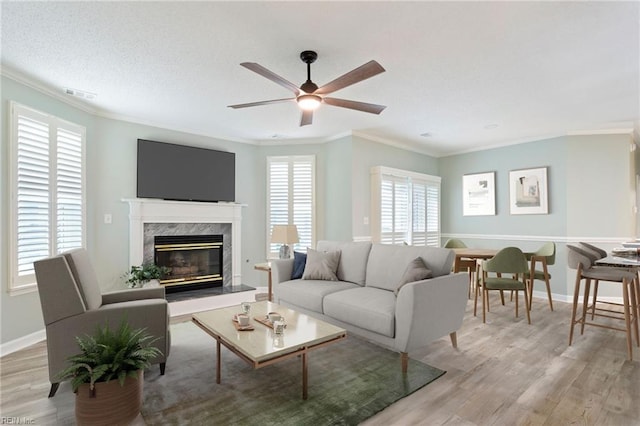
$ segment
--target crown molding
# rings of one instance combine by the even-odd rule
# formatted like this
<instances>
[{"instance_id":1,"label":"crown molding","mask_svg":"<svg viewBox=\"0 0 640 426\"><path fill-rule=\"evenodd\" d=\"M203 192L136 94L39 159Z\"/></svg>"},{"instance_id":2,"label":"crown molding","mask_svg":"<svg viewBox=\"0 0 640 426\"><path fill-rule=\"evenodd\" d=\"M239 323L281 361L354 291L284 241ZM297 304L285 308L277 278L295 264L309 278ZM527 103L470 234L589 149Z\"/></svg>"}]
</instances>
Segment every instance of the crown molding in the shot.
<instances>
[{"instance_id":1,"label":"crown molding","mask_svg":"<svg viewBox=\"0 0 640 426\"><path fill-rule=\"evenodd\" d=\"M61 90L59 91L44 83L20 73L6 66L0 66L0 75L4 76L21 84L44 94L69 105L82 111L97 116L100 110L86 103L73 98L69 95L64 94Z\"/></svg>"},{"instance_id":2,"label":"crown molding","mask_svg":"<svg viewBox=\"0 0 640 426\"><path fill-rule=\"evenodd\" d=\"M436 158L440 157L431 150L410 146L404 143L389 139L370 135L359 131L353 131L350 133L354 136L371 141L387 145L407 151L418 153L423 155L427 155Z\"/></svg>"}]
</instances>

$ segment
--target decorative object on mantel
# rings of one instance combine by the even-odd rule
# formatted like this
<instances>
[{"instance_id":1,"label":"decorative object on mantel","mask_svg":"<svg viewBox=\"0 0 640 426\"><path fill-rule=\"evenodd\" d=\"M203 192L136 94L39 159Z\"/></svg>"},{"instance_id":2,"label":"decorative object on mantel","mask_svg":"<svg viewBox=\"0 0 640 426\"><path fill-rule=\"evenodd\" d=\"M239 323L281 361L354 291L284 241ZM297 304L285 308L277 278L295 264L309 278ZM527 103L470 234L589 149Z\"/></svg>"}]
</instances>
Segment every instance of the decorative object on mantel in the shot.
<instances>
[{"instance_id":1,"label":"decorative object on mantel","mask_svg":"<svg viewBox=\"0 0 640 426\"><path fill-rule=\"evenodd\" d=\"M144 369L149 367L151 359L162 354L160 350L150 345L155 339L143 329L133 329L124 320L116 331L110 330L108 326L99 327L94 335L77 336L76 340L80 347L80 353L69 358L69 366L60 375L61 379L71 379L71 384L76 396L76 420L78 425L101 425L128 424L138 416L142 407L143 375Z\"/></svg>"},{"instance_id":2,"label":"decorative object on mantel","mask_svg":"<svg viewBox=\"0 0 640 426\"><path fill-rule=\"evenodd\" d=\"M291 251L289 245L294 244L299 242L299 239L296 225L274 225L272 231L271 239L271 243L282 243L279 253L279 259L287 259L291 257Z\"/></svg>"},{"instance_id":3,"label":"decorative object on mantel","mask_svg":"<svg viewBox=\"0 0 640 426\"><path fill-rule=\"evenodd\" d=\"M144 264L140 266L132 266L130 271L126 275L126 281L129 285L130 288L143 287L144 284L153 280L158 280L170 272L170 268L163 266L159 266L152 264Z\"/></svg>"}]
</instances>

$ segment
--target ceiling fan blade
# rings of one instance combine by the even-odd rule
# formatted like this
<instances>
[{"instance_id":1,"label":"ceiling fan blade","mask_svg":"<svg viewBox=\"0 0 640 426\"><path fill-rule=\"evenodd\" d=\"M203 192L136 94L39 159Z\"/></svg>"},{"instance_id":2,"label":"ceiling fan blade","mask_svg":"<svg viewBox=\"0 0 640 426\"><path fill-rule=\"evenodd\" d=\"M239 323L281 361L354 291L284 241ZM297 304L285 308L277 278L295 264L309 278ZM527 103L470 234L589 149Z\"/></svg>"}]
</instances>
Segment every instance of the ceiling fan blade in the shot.
<instances>
[{"instance_id":1,"label":"ceiling fan blade","mask_svg":"<svg viewBox=\"0 0 640 426\"><path fill-rule=\"evenodd\" d=\"M262 66L256 63L248 62L244 62L240 64L240 65L266 78L287 89L291 91L296 95L300 94L300 90L297 86Z\"/></svg>"},{"instance_id":2,"label":"ceiling fan blade","mask_svg":"<svg viewBox=\"0 0 640 426\"><path fill-rule=\"evenodd\" d=\"M370 113L376 114L380 114L386 107L386 106L361 102L342 99L328 97L324 97L323 102L333 106L341 107L360 111Z\"/></svg>"},{"instance_id":3,"label":"ceiling fan blade","mask_svg":"<svg viewBox=\"0 0 640 426\"><path fill-rule=\"evenodd\" d=\"M379 63L373 60L347 73L324 85L314 92L314 94L318 94L325 95L367 79L385 71L385 70Z\"/></svg>"},{"instance_id":4,"label":"ceiling fan blade","mask_svg":"<svg viewBox=\"0 0 640 426\"><path fill-rule=\"evenodd\" d=\"M313 110L303 110L302 113L301 121L300 125L301 127L303 126L312 124L313 114Z\"/></svg>"},{"instance_id":5,"label":"ceiling fan blade","mask_svg":"<svg viewBox=\"0 0 640 426\"><path fill-rule=\"evenodd\" d=\"M241 108L251 107L258 106L267 105L276 103L280 103L295 100L295 98L286 98L282 99L277 99L273 100L261 101L249 103L230 105L228 107L236 109Z\"/></svg>"}]
</instances>

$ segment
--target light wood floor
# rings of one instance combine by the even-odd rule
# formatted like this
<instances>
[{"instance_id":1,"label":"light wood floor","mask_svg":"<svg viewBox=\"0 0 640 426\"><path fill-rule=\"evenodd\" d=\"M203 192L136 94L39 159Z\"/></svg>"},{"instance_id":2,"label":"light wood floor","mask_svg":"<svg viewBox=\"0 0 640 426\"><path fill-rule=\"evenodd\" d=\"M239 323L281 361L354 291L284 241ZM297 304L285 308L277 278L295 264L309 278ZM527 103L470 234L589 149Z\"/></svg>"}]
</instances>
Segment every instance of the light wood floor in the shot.
<instances>
[{"instance_id":1,"label":"light wood floor","mask_svg":"<svg viewBox=\"0 0 640 426\"><path fill-rule=\"evenodd\" d=\"M568 346L570 304L554 302L555 312L550 312L544 299L534 299L531 325L527 325L525 316L515 319L513 305L500 306L497 299L493 297L487 324L472 315L473 303L469 302L463 325L458 334L458 350L453 349L448 338L441 339L410 356L448 371L444 376L366 421L365 425L587 425L640 425L640 349L634 345L634 362L626 359L625 335L621 332L588 327L583 336L575 335L573 347ZM35 420L35 424L73 424L73 404L54 404L46 398L49 388L44 344L40 343L0 359L0 415L27 417ZM69 392L64 383L58 392Z\"/></svg>"}]
</instances>

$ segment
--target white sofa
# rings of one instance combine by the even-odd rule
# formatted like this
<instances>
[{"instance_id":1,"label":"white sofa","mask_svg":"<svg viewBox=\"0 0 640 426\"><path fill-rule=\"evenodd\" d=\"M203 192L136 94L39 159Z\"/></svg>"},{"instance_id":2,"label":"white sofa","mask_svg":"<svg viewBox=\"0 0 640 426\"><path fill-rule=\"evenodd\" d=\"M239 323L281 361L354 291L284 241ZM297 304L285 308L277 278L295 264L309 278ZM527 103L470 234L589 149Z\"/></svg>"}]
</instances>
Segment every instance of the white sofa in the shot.
<instances>
[{"instance_id":1,"label":"white sofa","mask_svg":"<svg viewBox=\"0 0 640 426\"><path fill-rule=\"evenodd\" d=\"M316 249L321 252L341 251L336 273L338 281L291 279L294 263L293 259L278 260L272 261L273 296L275 302L342 327L355 334L401 353L403 371L406 372L409 351L422 347L435 340L449 334L453 345L457 347L456 334L462 323L467 302L468 278L464 273L452 274L451 269L455 256L454 251L441 248L389 245L365 242L349 242L319 241ZM401 287L396 296L395 290L409 264L417 257L421 258L428 269L432 271L432 278L409 283Z\"/></svg>"}]
</instances>

